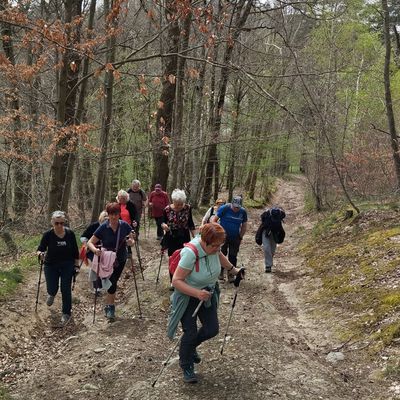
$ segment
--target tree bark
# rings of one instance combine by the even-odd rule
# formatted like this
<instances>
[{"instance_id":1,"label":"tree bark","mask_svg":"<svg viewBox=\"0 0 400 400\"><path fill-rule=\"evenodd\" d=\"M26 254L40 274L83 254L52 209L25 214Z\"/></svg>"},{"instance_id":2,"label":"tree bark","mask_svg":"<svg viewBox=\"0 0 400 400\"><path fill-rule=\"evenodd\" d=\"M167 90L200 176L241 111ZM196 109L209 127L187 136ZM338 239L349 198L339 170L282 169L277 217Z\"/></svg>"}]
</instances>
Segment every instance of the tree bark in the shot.
<instances>
[{"instance_id":1,"label":"tree bark","mask_svg":"<svg viewBox=\"0 0 400 400\"><path fill-rule=\"evenodd\" d=\"M384 41L385 47L384 77L384 79L386 112L387 116L389 131L391 139L391 145L393 154L393 158L397 182L397 189L400 190L400 154L399 150L400 148L396 128L392 100L390 77L391 44L390 35L390 25L388 5L387 0L382 0L383 18Z\"/></svg>"},{"instance_id":2,"label":"tree bark","mask_svg":"<svg viewBox=\"0 0 400 400\"><path fill-rule=\"evenodd\" d=\"M92 210L91 221L96 221L100 212L104 209L106 188L107 164L107 156L111 123L112 122L113 100L113 90L114 78L113 69L106 69L105 74L103 88L103 108L102 123L100 135L100 151L97 175L95 187L93 208ZM108 36L106 44L107 49L106 56L106 65L110 65L115 62L116 42L116 38L115 34L110 34L111 29L115 29L117 26L117 17L109 15L111 13L112 1L106 0L104 2L105 25Z\"/></svg>"},{"instance_id":3,"label":"tree bark","mask_svg":"<svg viewBox=\"0 0 400 400\"><path fill-rule=\"evenodd\" d=\"M62 68L59 75L58 84L57 122L60 129L71 127L75 122L75 112L77 88L77 83L79 76L79 67L81 58L78 53L73 51L73 45L80 42L80 25L74 26L73 19L81 15L82 0L72 0L64 2L66 33L68 40L68 46L64 53L62 60ZM56 151L52 161L49 193L48 212L50 213L57 209L61 209L67 212L71 188L73 167L75 162L75 154L77 146L77 138L75 133L71 132L67 132L66 136L58 141Z\"/></svg>"},{"instance_id":4,"label":"tree bark","mask_svg":"<svg viewBox=\"0 0 400 400\"><path fill-rule=\"evenodd\" d=\"M165 9L166 19L170 24L168 31L168 52L173 54L166 61L163 79L163 86L156 118L156 131L153 155L153 165L152 188L157 183L161 184L163 188L167 188L169 169L168 165L170 149L169 139L172 132L172 123L176 89L176 79L178 64L178 58L177 54L179 49L180 32L179 25L176 15L177 15L176 4L173 0L167 0Z\"/></svg>"}]
</instances>

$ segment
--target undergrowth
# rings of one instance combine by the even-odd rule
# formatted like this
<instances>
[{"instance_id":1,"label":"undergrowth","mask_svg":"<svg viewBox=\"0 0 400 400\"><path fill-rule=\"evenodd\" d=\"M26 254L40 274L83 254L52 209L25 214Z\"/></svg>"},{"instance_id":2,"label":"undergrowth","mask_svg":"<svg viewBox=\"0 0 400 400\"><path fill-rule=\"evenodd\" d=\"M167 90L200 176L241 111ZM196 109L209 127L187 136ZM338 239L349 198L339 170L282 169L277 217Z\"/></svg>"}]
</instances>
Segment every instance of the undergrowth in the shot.
<instances>
[{"instance_id":1,"label":"undergrowth","mask_svg":"<svg viewBox=\"0 0 400 400\"><path fill-rule=\"evenodd\" d=\"M400 336L400 285L399 281L400 271L400 242L399 209L392 206L382 206L378 209L370 209L363 203L361 214L348 219L343 218L346 210L340 210L327 216L316 225L309 240L302 248L308 265L311 269L314 277L320 279L321 287L315 294L315 300L340 312L343 322L339 334L343 339L354 338L372 341L371 351L378 351L387 346Z\"/></svg>"}]
</instances>

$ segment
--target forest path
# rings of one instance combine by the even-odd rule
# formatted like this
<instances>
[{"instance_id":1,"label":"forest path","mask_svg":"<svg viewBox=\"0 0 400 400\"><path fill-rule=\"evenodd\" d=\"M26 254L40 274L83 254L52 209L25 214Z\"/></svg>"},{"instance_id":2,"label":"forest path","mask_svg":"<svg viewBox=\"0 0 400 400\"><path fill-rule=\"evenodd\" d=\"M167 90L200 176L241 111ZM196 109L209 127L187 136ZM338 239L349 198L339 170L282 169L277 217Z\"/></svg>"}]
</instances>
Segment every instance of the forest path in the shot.
<instances>
[{"instance_id":1,"label":"forest path","mask_svg":"<svg viewBox=\"0 0 400 400\"><path fill-rule=\"evenodd\" d=\"M132 276L128 272L122 277L117 306L118 320L111 325L105 320L99 306L95 324L92 323L93 298L87 288L85 272L81 272L75 291L74 320L63 329L51 328L51 323L59 318L60 298L50 310L45 305L44 286L41 291L38 315L33 313L37 275L33 275L16 296L6 304L2 304L5 313L1 323L1 378L13 399L23 400L78 399L189 399L221 400L226 399L390 399L383 392L383 388L371 382L365 374L357 373L359 360L351 359L351 354L343 361L333 364L326 361L326 354L337 345L321 323L313 320L308 312L307 297L304 289L309 278L303 267L304 260L298 250L300 239L296 233L299 228L310 229L313 223L303 211L305 182L302 178L294 177L288 181L281 181L273 202L284 207L287 215L285 227L287 233L285 241L277 250L276 264L272 274L264 274L263 251L253 241L261 210L249 210L249 228L241 247L238 260L247 267L247 276L240 286L224 353L220 356L220 348L224 335L234 293L233 286L227 283L222 284L221 305L219 310L220 335L199 347L203 360L197 369L201 379L197 385L183 384L176 353L153 389L152 384L174 344L166 338L166 325L169 300L167 262L163 260L160 284L155 285L160 258L159 247L153 227L148 237L141 240L142 257L147 268L144 281L137 275L143 318L139 317Z\"/></svg>"}]
</instances>

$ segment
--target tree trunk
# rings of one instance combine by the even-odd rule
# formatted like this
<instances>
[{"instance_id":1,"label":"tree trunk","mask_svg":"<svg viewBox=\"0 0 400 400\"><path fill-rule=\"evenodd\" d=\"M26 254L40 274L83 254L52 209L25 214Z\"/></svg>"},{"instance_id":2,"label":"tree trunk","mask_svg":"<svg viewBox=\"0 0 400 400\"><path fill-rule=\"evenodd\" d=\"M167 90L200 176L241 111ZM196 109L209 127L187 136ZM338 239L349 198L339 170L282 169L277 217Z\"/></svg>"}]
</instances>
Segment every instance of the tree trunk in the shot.
<instances>
[{"instance_id":1,"label":"tree trunk","mask_svg":"<svg viewBox=\"0 0 400 400\"><path fill-rule=\"evenodd\" d=\"M103 87L103 109L102 122L100 136L100 151L97 175L95 187L93 208L92 210L91 221L96 221L100 213L104 208L105 202L107 167L107 163L108 145L112 118L114 70L109 68L105 72ZM117 26L117 17L115 16L109 21L111 9L109 0L105 0L104 4L105 24L108 35L106 46L107 50L106 55L106 65L112 65L115 61L115 57L116 47L115 49L116 38L115 34L110 33L111 29L115 30Z\"/></svg>"},{"instance_id":2,"label":"tree trunk","mask_svg":"<svg viewBox=\"0 0 400 400\"><path fill-rule=\"evenodd\" d=\"M383 18L384 39L385 49L384 75L385 97L386 112L388 121L389 131L391 139L391 145L393 154L393 158L397 182L397 189L400 190L400 162L399 141L397 135L394 116L391 91L390 74L391 47L389 13L387 0L382 0Z\"/></svg>"},{"instance_id":3,"label":"tree trunk","mask_svg":"<svg viewBox=\"0 0 400 400\"><path fill-rule=\"evenodd\" d=\"M12 192L12 203L15 214L20 217L24 215L29 205L30 181L30 166L22 160L18 160L12 164L13 179ZM18 85L13 83L9 93L6 92L6 104L11 110L13 117L13 124L14 140L10 143L15 154L26 154L30 147L28 142L24 147L25 139L20 138L20 134L22 127L20 116L20 102ZM15 66L16 63L12 38L13 36L10 24L2 22L1 25L1 33L4 53L11 65ZM5 11L8 5L6 0L0 0L0 11ZM18 82L17 78L15 81Z\"/></svg>"},{"instance_id":4,"label":"tree trunk","mask_svg":"<svg viewBox=\"0 0 400 400\"><path fill-rule=\"evenodd\" d=\"M224 58L223 66L221 69L220 83L218 92L217 103L213 110L209 110L213 113L213 123L211 127L212 136L207 159L206 176L202 200L202 204L209 204L212 191L212 177L214 177L214 197L215 195L215 189L219 187L219 165L217 145L220 134L222 118L229 75L230 75L230 69L229 64L231 60L235 42L240 35L241 29L246 21L252 6L252 0L248 0L246 5L246 0L240 0L235 11L235 22L231 28L230 26L230 35L232 40L227 42Z\"/></svg>"},{"instance_id":5,"label":"tree trunk","mask_svg":"<svg viewBox=\"0 0 400 400\"><path fill-rule=\"evenodd\" d=\"M80 25L74 27L73 20L81 15L82 0L64 1L65 17L65 29L68 40L68 48L65 50L62 61L62 68L59 75L58 84L58 92L57 121L60 128L68 128L75 124L75 113L77 86L79 75L80 55L71 49L74 45L80 41ZM75 162L75 156L77 145L77 138L75 133L71 132L67 132L67 134L58 141L55 154L52 160L49 193L48 212L50 213L57 209L61 209L67 212L71 188L73 166Z\"/></svg>"},{"instance_id":6,"label":"tree trunk","mask_svg":"<svg viewBox=\"0 0 400 400\"><path fill-rule=\"evenodd\" d=\"M172 0L167 0L165 11L166 13L166 20L170 22L170 27L168 31L168 42L169 40L168 52L174 55L169 56L166 62L163 80L163 86L156 117L156 131L153 155L153 165L152 188L157 183L161 184L163 188L167 188L169 169L168 163L170 150L169 138L171 137L172 129L172 123L176 89L176 80L178 64L178 59L177 55L179 48L180 33L179 24L176 16L177 12L176 7L176 3Z\"/></svg>"},{"instance_id":7,"label":"tree trunk","mask_svg":"<svg viewBox=\"0 0 400 400\"><path fill-rule=\"evenodd\" d=\"M173 155L171 169L172 170L171 177L171 187L172 189L178 186L178 181L180 187L183 180L184 160L184 141L182 129L183 127L184 101L184 83L186 59L182 57L183 58L178 58L178 63L176 81L176 86L175 101L172 142ZM184 21L184 25L182 30L181 39L180 52L184 52L188 47L191 24L191 13L188 13Z\"/></svg>"}]
</instances>

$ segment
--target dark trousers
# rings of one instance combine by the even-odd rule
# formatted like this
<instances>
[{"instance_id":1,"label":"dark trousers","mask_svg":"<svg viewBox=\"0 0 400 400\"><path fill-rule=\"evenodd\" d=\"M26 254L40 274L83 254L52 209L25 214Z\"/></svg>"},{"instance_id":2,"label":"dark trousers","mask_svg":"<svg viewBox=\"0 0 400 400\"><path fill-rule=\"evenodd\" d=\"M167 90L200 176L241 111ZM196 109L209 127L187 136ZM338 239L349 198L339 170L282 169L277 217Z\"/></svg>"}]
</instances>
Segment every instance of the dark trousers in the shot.
<instances>
[{"instance_id":1,"label":"dark trousers","mask_svg":"<svg viewBox=\"0 0 400 400\"><path fill-rule=\"evenodd\" d=\"M196 347L205 341L215 336L219 333L219 326L217 312L217 304L214 300L209 308L206 308L203 304L200 308L196 316L192 318L192 315L199 303L199 300L191 297L189 303L181 320L182 328L184 332L180 344L179 352L180 360L180 366L183 368L193 364L193 358ZM197 328L197 317L198 317L202 325L200 329Z\"/></svg>"},{"instance_id":2,"label":"dark trousers","mask_svg":"<svg viewBox=\"0 0 400 400\"><path fill-rule=\"evenodd\" d=\"M112 286L106 291L110 294L115 294L115 293L117 289L117 283L123 271L124 267L126 263L126 257L122 258L124 259L118 259L115 267L114 268L113 272L109 279L111 280Z\"/></svg>"},{"instance_id":3,"label":"dark trousers","mask_svg":"<svg viewBox=\"0 0 400 400\"><path fill-rule=\"evenodd\" d=\"M47 265L45 264L44 268L44 272L46 280L47 291L49 295L56 296L60 285L61 286L62 302L62 314L71 314L72 302L71 284L74 271L74 260L71 261L66 261L55 264Z\"/></svg>"},{"instance_id":4,"label":"dark trousers","mask_svg":"<svg viewBox=\"0 0 400 400\"><path fill-rule=\"evenodd\" d=\"M161 229L162 220L163 222L163 218L162 216L160 217L154 217L157 227L157 237L161 237L161 239L164 235L164 232L162 228Z\"/></svg>"},{"instance_id":5,"label":"dark trousers","mask_svg":"<svg viewBox=\"0 0 400 400\"><path fill-rule=\"evenodd\" d=\"M238 237L232 239L227 237L225 242L221 249L222 252L225 256L228 255L228 259L232 265L237 266L237 256L241 242L239 235Z\"/></svg>"}]
</instances>

